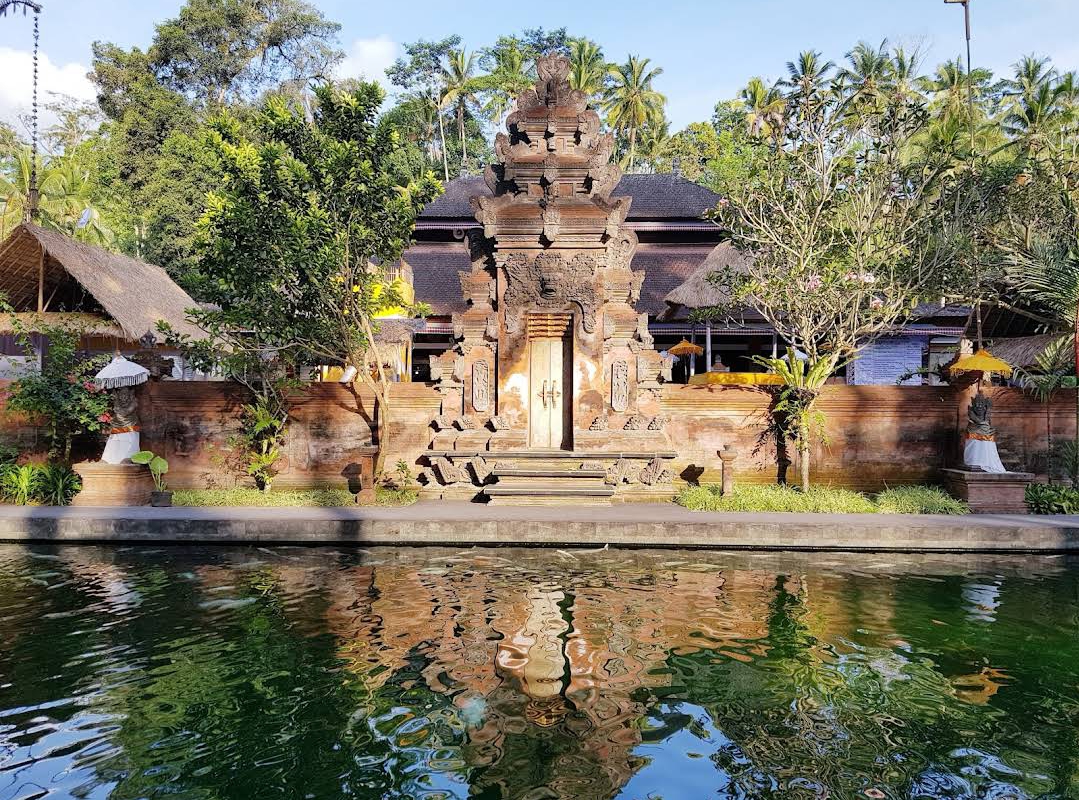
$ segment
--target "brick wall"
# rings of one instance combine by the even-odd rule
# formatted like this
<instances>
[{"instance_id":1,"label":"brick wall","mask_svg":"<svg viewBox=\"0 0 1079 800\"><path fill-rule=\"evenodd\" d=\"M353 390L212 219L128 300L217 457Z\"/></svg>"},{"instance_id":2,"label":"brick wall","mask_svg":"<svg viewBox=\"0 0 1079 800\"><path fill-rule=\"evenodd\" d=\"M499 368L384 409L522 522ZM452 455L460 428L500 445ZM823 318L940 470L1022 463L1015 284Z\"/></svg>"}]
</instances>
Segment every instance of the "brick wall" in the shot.
<instances>
[{"instance_id":1,"label":"brick wall","mask_svg":"<svg viewBox=\"0 0 1079 800\"><path fill-rule=\"evenodd\" d=\"M872 491L891 484L935 481L941 468L956 463L970 390L956 387L828 385L818 406L824 415L825 441L814 445L811 461L814 481ZM670 419L669 434L679 458L676 466L685 479L719 480L717 450L730 443L740 454L737 466L740 480L767 483L777 478L775 443L760 438L766 429L769 394L740 388L670 385L663 392L663 413ZM148 386L141 399L144 446L164 454L171 463L170 483L177 488L234 483L221 458L229 436L235 433L243 394L223 382L164 382ZM355 395L338 384L314 384L297 399L279 486L343 485L357 449L376 441L373 397L365 390ZM1008 468L1044 474L1049 433L1057 441L1075 437L1075 392L1066 390L1047 408L1016 389L990 389L1001 457ZM403 459L418 473L418 463L431 438L430 420L439 413L440 395L427 383L394 384L387 467ZM29 420L5 412L0 415L0 437L29 453L41 450L41 434ZM84 441L82 455L100 454L100 441ZM792 480L797 473L796 462L789 468Z\"/></svg>"}]
</instances>

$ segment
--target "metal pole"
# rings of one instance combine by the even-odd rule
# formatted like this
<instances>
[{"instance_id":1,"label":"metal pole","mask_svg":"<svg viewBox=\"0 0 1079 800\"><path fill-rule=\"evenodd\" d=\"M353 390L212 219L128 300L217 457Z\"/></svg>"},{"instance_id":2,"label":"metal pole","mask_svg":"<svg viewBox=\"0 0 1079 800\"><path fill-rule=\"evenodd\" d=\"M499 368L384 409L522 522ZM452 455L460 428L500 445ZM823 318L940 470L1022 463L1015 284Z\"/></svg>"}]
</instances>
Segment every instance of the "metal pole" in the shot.
<instances>
[{"instance_id":1,"label":"metal pole","mask_svg":"<svg viewBox=\"0 0 1079 800\"><path fill-rule=\"evenodd\" d=\"M32 0L0 0L0 16L6 16L8 10L21 6L25 14L28 9L34 13L32 64L33 69L32 88L32 131L30 172L26 206L24 210L24 222L34 222L38 216L39 194L37 178L38 144L38 101L39 55L39 38L40 34L39 19L43 5Z\"/></svg>"}]
</instances>

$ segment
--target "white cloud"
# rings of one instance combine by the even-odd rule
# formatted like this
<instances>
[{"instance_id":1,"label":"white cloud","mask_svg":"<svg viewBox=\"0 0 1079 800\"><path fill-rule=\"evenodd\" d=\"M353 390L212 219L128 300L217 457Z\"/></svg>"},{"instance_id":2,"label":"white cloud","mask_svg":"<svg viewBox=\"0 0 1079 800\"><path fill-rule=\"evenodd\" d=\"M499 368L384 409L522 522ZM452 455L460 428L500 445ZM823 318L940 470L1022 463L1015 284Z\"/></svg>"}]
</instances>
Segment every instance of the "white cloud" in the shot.
<instances>
[{"instance_id":1,"label":"white cloud","mask_svg":"<svg viewBox=\"0 0 1079 800\"><path fill-rule=\"evenodd\" d=\"M382 35L375 38L361 39L355 40L348 50L346 57L338 67L338 76L342 78L363 78L386 83L385 71L396 59L400 51L400 46L386 35Z\"/></svg>"},{"instance_id":2,"label":"white cloud","mask_svg":"<svg viewBox=\"0 0 1079 800\"><path fill-rule=\"evenodd\" d=\"M32 80L33 68L31 52L0 46L0 75L4 76L0 83L0 120L17 126L19 114L30 112L32 100ZM91 101L97 96L93 85L87 77L88 68L84 65L74 62L63 65L55 65L45 53L39 53L39 106L51 101L50 92L69 95L83 101ZM46 127L54 120L46 119L45 114L42 118L42 127Z\"/></svg>"}]
</instances>

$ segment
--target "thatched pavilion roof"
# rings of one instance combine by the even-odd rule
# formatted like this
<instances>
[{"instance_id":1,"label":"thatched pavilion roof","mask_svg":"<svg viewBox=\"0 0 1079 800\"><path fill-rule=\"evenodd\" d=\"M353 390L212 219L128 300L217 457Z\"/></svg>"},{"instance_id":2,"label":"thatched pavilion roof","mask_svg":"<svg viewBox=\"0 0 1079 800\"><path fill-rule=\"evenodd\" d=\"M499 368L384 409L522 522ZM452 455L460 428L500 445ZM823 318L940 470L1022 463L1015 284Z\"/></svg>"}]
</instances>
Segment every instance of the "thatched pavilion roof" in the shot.
<instances>
[{"instance_id":1,"label":"thatched pavilion roof","mask_svg":"<svg viewBox=\"0 0 1079 800\"><path fill-rule=\"evenodd\" d=\"M177 332L204 339L206 333L187 321L185 311L198 305L162 268L74 240L61 233L30 224L22 224L0 246L0 290L17 312L32 312L38 309L39 282L48 313L81 312L97 317L91 329L105 322L116 323L108 334L135 342L148 332L156 334L157 321L167 321Z\"/></svg>"},{"instance_id":2,"label":"thatched pavilion roof","mask_svg":"<svg viewBox=\"0 0 1079 800\"><path fill-rule=\"evenodd\" d=\"M1047 348L1050 344L1066 334L1045 334L1022 337L998 339L994 340L990 348L993 354L1014 367L1027 368L1034 366L1037 359ZM1060 355L1067 365L1074 364L1074 344L1065 345L1065 351Z\"/></svg>"},{"instance_id":3,"label":"thatched pavilion roof","mask_svg":"<svg viewBox=\"0 0 1079 800\"><path fill-rule=\"evenodd\" d=\"M46 328L63 327L82 335L124 339L128 338L127 334L120 325L101 314L82 312L19 312L14 314L0 314L0 335L9 335L15 333L19 327L31 333L36 333Z\"/></svg>"},{"instance_id":4,"label":"thatched pavilion roof","mask_svg":"<svg viewBox=\"0 0 1079 800\"><path fill-rule=\"evenodd\" d=\"M710 282L707 278L713 273L722 272L728 268L736 274L747 274L752 259L728 242L724 242L716 246L705 259L686 279L682 284L671 291L665 297L665 301L669 304L692 309L707 307L729 305L731 299L726 291Z\"/></svg>"}]
</instances>

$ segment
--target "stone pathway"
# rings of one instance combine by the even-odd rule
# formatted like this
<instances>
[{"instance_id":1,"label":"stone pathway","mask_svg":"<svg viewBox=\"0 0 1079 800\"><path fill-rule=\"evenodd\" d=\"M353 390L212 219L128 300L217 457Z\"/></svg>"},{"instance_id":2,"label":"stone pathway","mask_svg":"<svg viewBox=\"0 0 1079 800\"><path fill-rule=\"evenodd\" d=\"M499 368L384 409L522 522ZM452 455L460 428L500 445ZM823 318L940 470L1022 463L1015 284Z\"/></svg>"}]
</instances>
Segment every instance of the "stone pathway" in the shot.
<instances>
[{"instance_id":1,"label":"stone pathway","mask_svg":"<svg viewBox=\"0 0 1079 800\"><path fill-rule=\"evenodd\" d=\"M307 508L73 508L0 506L0 541L107 542L255 544L452 545L540 545L557 546L698 547L732 549L995 552L1079 552L1079 516L1042 517L997 515L944 516L714 513L693 512L671 504L616 505L609 507L494 507L454 501L423 501L407 507Z\"/></svg>"}]
</instances>

